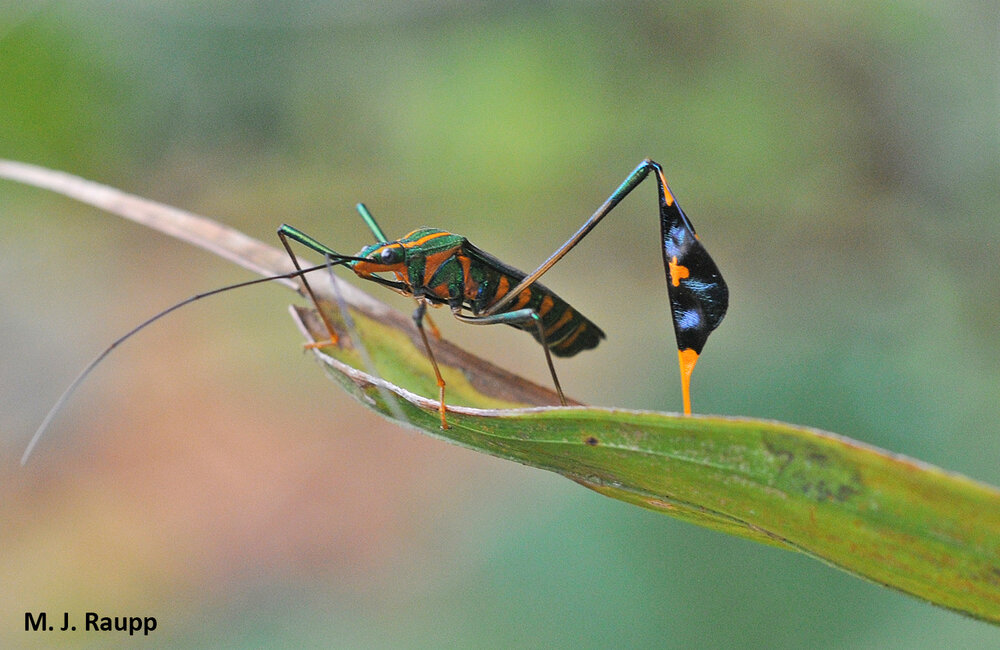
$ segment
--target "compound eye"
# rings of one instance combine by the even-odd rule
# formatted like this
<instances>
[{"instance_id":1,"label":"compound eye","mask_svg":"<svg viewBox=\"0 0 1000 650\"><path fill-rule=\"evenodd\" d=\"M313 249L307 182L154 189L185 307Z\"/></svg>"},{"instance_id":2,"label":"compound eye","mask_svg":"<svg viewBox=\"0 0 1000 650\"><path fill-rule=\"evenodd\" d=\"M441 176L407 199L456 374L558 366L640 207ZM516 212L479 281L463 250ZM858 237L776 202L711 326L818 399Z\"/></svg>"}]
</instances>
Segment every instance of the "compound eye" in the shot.
<instances>
[{"instance_id":1,"label":"compound eye","mask_svg":"<svg viewBox=\"0 0 1000 650\"><path fill-rule=\"evenodd\" d=\"M402 251L397 247L388 247L381 250L379 255L382 263L388 265L395 264L401 261L402 255Z\"/></svg>"}]
</instances>

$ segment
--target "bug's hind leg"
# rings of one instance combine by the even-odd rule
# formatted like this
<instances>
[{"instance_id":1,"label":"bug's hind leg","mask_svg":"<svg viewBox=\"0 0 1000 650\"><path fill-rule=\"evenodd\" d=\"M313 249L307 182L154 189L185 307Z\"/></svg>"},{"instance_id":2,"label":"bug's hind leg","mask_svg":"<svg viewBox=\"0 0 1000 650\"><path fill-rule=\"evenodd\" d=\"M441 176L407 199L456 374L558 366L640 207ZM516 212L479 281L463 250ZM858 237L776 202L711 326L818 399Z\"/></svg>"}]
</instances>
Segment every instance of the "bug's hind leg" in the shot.
<instances>
[{"instance_id":1,"label":"bug's hind leg","mask_svg":"<svg viewBox=\"0 0 1000 650\"><path fill-rule=\"evenodd\" d=\"M463 315L458 308L453 308L452 312L455 318L464 323L483 325L496 324L533 324L537 329L538 337L543 349L552 380L562 406L566 406L567 402L556 373L547 342L547 339L541 317L533 309L527 308L498 314L470 316Z\"/></svg>"},{"instance_id":2,"label":"bug's hind leg","mask_svg":"<svg viewBox=\"0 0 1000 650\"><path fill-rule=\"evenodd\" d=\"M441 429L449 429L446 419L446 414L445 391L446 384L440 372L438 365L431 349L424 325L424 320L428 303L423 298L417 297L417 307L412 317L420 335L429 359L432 365L439 390L439 409L441 425Z\"/></svg>"}]
</instances>

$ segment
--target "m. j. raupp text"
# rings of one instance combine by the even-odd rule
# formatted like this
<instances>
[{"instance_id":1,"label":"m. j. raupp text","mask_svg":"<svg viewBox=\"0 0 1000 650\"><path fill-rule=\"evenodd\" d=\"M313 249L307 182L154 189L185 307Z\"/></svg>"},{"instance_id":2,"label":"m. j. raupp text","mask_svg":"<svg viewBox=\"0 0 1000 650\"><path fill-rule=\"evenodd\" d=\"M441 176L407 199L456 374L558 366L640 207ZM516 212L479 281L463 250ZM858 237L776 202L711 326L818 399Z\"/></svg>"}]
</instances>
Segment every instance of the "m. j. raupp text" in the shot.
<instances>
[{"instance_id":1,"label":"m. j. raupp text","mask_svg":"<svg viewBox=\"0 0 1000 650\"><path fill-rule=\"evenodd\" d=\"M145 636L157 628L156 617L126 616L103 616L94 612L85 612L82 631L93 632L127 632L130 636L140 632ZM50 624L47 612L25 612L25 631L78 631L78 627L71 619L70 612L63 612L59 627Z\"/></svg>"}]
</instances>

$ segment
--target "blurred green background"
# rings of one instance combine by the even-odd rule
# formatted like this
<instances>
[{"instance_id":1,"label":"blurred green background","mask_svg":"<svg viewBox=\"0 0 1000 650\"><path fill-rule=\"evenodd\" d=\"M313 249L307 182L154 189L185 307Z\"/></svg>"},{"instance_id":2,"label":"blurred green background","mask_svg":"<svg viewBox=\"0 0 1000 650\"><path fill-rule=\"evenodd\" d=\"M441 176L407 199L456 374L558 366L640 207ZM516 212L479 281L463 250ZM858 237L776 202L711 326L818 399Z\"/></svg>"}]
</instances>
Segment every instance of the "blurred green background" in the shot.
<instances>
[{"instance_id":1,"label":"blurred green background","mask_svg":"<svg viewBox=\"0 0 1000 650\"><path fill-rule=\"evenodd\" d=\"M993 2L726 3L176 2L57 1L0 4L0 156L60 169L219 219L270 243L280 222L292 223L348 254L369 242L352 204L364 200L390 235L427 225L459 232L505 261L529 271L571 233L645 155L656 158L730 284L730 315L708 344L693 381L695 411L774 418L830 430L1000 485L999 272L1000 62L1000 16ZM340 393L304 354L284 308L294 296L279 287L256 287L186 308L117 351L66 408L25 469L17 462L34 427L78 370L114 338L160 309L200 291L249 278L248 273L168 238L43 191L1 181L0 508L0 644L117 643L116 634L25 634L24 612L156 616L156 643L186 646L296 643L345 647L537 646L572 647L979 647L1000 644L1000 630L872 585L801 556L728 537L600 497L560 477L475 454L392 426ZM544 280L609 334L600 349L557 363L568 394L598 405L677 410L681 396L657 239L654 186L640 188ZM510 328L467 328L436 312L446 336L544 384L547 374L538 345ZM368 286L404 311L412 303Z\"/></svg>"}]
</instances>

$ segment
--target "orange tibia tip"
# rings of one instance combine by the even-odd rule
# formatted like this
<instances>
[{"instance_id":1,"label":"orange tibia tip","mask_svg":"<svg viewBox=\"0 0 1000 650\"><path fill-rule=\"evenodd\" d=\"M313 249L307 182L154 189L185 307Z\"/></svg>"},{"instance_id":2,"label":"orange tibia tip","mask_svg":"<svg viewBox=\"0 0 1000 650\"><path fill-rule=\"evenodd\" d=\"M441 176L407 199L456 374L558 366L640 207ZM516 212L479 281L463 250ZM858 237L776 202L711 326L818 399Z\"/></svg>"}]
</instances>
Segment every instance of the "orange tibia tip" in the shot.
<instances>
[{"instance_id":1,"label":"orange tibia tip","mask_svg":"<svg viewBox=\"0 0 1000 650\"><path fill-rule=\"evenodd\" d=\"M693 370L697 362L699 356L697 352L689 348L678 350L682 386L683 402L685 416L691 414L690 388L690 381Z\"/></svg>"},{"instance_id":2,"label":"orange tibia tip","mask_svg":"<svg viewBox=\"0 0 1000 650\"><path fill-rule=\"evenodd\" d=\"M304 343L303 346L306 349L319 349L330 346L339 345L339 338L331 338L326 340L320 341L316 341Z\"/></svg>"}]
</instances>

